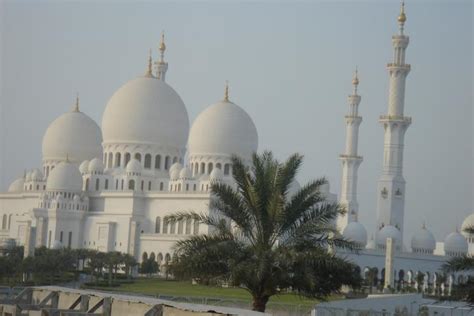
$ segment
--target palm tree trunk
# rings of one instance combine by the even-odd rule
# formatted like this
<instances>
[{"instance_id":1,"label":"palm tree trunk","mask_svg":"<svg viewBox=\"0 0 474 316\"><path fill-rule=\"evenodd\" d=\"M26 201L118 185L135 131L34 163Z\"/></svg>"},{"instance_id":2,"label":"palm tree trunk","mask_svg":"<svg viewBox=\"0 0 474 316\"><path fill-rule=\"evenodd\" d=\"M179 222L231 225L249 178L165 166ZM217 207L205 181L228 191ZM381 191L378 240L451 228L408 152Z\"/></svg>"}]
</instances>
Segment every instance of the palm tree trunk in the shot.
<instances>
[{"instance_id":1,"label":"palm tree trunk","mask_svg":"<svg viewBox=\"0 0 474 316\"><path fill-rule=\"evenodd\" d=\"M252 310L261 312L265 312L267 301L268 303L269 297L264 295L262 296L254 296L253 299L253 308Z\"/></svg>"}]
</instances>

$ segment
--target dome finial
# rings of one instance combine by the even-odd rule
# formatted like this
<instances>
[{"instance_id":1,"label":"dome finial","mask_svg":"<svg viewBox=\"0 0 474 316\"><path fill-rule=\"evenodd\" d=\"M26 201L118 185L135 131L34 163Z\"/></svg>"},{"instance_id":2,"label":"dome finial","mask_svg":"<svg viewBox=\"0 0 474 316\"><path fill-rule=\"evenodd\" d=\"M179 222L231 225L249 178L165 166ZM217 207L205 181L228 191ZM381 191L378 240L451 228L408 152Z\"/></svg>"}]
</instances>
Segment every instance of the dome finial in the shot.
<instances>
[{"instance_id":1,"label":"dome finial","mask_svg":"<svg viewBox=\"0 0 474 316\"><path fill-rule=\"evenodd\" d=\"M356 66L353 78L352 83L354 86L354 94L357 94L357 89L359 84L358 71L358 67Z\"/></svg>"},{"instance_id":2,"label":"dome finial","mask_svg":"<svg viewBox=\"0 0 474 316\"><path fill-rule=\"evenodd\" d=\"M147 71L145 75L147 77L153 77L152 70L153 61L152 60L152 51L150 48L149 53L148 60L148 64Z\"/></svg>"},{"instance_id":3,"label":"dome finial","mask_svg":"<svg viewBox=\"0 0 474 316\"><path fill-rule=\"evenodd\" d=\"M162 57L166 49L165 40L164 29L161 34L161 39L159 47L159 49L160 50Z\"/></svg>"},{"instance_id":4,"label":"dome finial","mask_svg":"<svg viewBox=\"0 0 474 316\"><path fill-rule=\"evenodd\" d=\"M224 101L229 102L229 85L227 80L226 79L225 92L224 97Z\"/></svg>"},{"instance_id":5,"label":"dome finial","mask_svg":"<svg viewBox=\"0 0 474 316\"><path fill-rule=\"evenodd\" d=\"M76 100L73 108L73 112L79 112L79 93L76 93Z\"/></svg>"}]
</instances>

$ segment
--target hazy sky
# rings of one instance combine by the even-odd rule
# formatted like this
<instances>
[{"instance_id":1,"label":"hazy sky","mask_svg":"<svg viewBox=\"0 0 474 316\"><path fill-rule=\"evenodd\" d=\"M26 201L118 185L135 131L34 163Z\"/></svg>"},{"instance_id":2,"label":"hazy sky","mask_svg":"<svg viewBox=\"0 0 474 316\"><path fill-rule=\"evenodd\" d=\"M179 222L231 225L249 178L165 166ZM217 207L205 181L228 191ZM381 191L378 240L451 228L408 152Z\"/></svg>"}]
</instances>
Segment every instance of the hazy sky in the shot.
<instances>
[{"instance_id":1,"label":"hazy sky","mask_svg":"<svg viewBox=\"0 0 474 316\"><path fill-rule=\"evenodd\" d=\"M351 90L351 79L354 66L359 65L362 121L359 152L365 158L359 170L360 221L364 223L370 233L374 231L376 214L376 188L382 165L383 131L377 117L387 112L388 76L385 67L392 57L391 37L398 29L399 1L253 2L118 2L0 1L1 57L1 122L0 183L3 191L26 168L41 167L41 138L51 121L71 108L76 92L80 93L81 109L100 124L105 105L115 90L127 81L145 72L148 49L153 47L155 56L161 30L166 32L168 70L167 80L184 99L191 121L208 105L222 98L225 80L230 80L231 99L244 108L253 118L259 133L259 148L273 150L280 159L298 151L305 155L305 163L298 177L300 183L324 175L331 181L331 191L339 194L341 170L338 155L343 152L345 137L344 116L348 108L346 99ZM413 231L425 221L440 241L473 210L473 5L471 1L408 1L406 5L407 16L406 31L410 38L406 61L413 66L407 80L405 113L414 120L406 135L404 174L407 182L405 216L405 243L409 243Z\"/></svg>"}]
</instances>

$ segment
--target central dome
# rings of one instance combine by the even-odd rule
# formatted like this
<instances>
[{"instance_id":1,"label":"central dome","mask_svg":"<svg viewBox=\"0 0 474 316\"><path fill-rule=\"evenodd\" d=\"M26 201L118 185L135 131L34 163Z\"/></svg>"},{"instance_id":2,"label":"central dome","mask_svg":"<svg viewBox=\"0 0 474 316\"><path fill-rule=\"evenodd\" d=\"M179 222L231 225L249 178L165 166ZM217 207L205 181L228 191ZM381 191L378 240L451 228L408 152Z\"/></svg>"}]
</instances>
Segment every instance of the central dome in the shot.
<instances>
[{"instance_id":1,"label":"central dome","mask_svg":"<svg viewBox=\"0 0 474 316\"><path fill-rule=\"evenodd\" d=\"M104 144L128 143L147 144L184 149L186 144L189 130L189 121L186 108L178 93L164 81L151 77L139 77L128 82L116 91L109 101L103 114L102 129Z\"/></svg>"}]
</instances>

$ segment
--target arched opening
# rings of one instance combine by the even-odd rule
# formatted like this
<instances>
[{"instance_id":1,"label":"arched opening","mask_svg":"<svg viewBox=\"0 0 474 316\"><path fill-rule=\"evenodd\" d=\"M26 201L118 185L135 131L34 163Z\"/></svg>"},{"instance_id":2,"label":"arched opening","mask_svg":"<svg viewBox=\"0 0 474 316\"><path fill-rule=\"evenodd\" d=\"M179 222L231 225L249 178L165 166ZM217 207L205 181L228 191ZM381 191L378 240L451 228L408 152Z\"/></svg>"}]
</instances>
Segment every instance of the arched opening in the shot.
<instances>
[{"instance_id":1,"label":"arched opening","mask_svg":"<svg viewBox=\"0 0 474 316\"><path fill-rule=\"evenodd\" d=\"M207 171L209 175L212 171L213 169L213 164L212 163L208 163L208 170Z\"/></svg>"},{"instance_id":2,"label":"arched opening","mask_svg":"<svg viewBox=\"0 0 474 316\"><path fill-rule=\"evenodd\" d=\"M150 154L146 154L144 160L144 168L147 169L151 169L151 156Z\"/></svg>"},{"instance_id":3,"label":"arched opening","mask_svg":"<svg viewBox=\"0 0 474 316\"><path fill-rule=\"evenodd\" d=\"M192 219L191 218L187 218L186 220L186 224L185 233L187 234L191 234L192 223Z\"/></svg>"},{"instance_id":4,"label":"arched opening","mask_svg":"<svg viewBox=\"0 0 474 316\"><path fill-rule=\"evenodd\" d=\"M131 154L127 152L128 153L125 153L124 167L125 166L126 166L130 160L131 158Z\"/></svg>"},{"instance_id":5,"label":"arched opening","mask_svg":"<svg viewBox=\"0 0 474 316\"><path fill-rule=\"evenodd\" d=\"M105 183L104 188L106 191L107 189L108 191L109 181L108 179L105 179Z\"/></svg>"},{"instance_id":6,"label":"arched opening","mask_svg":"<svg viewBox=\"0 0 474 316\"><path fill-rule=\"evenodd\" d=\"M12 228L11 227L11 223L12 215L11 213L8 217L8 229Z\"/></svg>"},{"instance_id":7,"label":"arched opening","mask_svg":"<svg viewBox=\"0 0 474 316\"><path fill-rule=\"evenodd\" d=\"M165 217L163 221L163 234L168 234L168 219Z\"/></svg>"},{"instance_id":8,"label":"arched opening","mask_svg":"<svg viewBox=\"0 0 474 316\"><path fill-rule=\"evenodd\" d=\"M122 178L121 183L121 190L124 190L124 181Z\"/></svg>"},{"instance_id":9,"label":"arched opening","mask_svg":"<svg viewBox=\"0 0 474 316\"><path fill-rule=\"evenodd\" d=\"M140 162L141 162L141 154L139 153L135 153L134 158Z\"/></svg>"},{"instance_id":10,"label":"arched opening","mask_svg":"<svg viewBox=\"0 0 474 316\"><path fill-rule=\"evenodd\" d=\"M158 217L156 217L155 224L155 233L160 233L161 229L161 219L158 215Z\"/></svg>"},{"instance_id":11,"label":"arched opening","mask_svg":"<svg viewBox=\"0 0 474 316\"><path fill-rule=\"evenodd\" d=\"M151 187L152 183L150 180L148 183L148 191L151 191Z\"/></svg>"},{"instance_id":12,"label":"arched opening","mask_svg":"<svg viewBox=\"0 0 474 316\"><path fill-rule=\"evenodd\" d=\"M98 191L99 191L100 180L97 178L95 184L95 190Z\"/></svg>"},{"instance_id":13,"label":"arched opening","mask_svg":"<svg viewBox=\"0 0 474 316\"><path fill-rule=\"evenodd\" d=\"M156 155L155 158L155 169L161 169L161 155Z\"/></svg>"},{"instance_id":14,"label":"arched opening","mask_svg":"<svg viewBox=\"0 0 474 316\"><path fill-rule=\"evenodd\" d=\"M121 161L121 154L117 152L115 155L115 167L120 167Z\"/></svg>"},{"instance_id":15,"label":"arched opening","mask_svg":"<svg viewBox=\"0 0 474 316\"><path fill-rule=\"evenodd\" d=\"M199 173L199 164L197 162L193 165L195 165L194 170L194 175L200 174Z\"/></svg>"},{"instance_id":16,"label":"arched opening","mask_svg":"<svg viewBox=\"0 0 474 316\"><path fill-rule=\"evenodd\" d=\"M200 169L200 173L203 174L205 174L205 163L201 163Z\"/></svg>"},{"instance_id":17,"label":"arched opening","mask_svg":"<svg viewBox=\"0 0 474 316\"><path fill-rule=\"evenodd\" d=\"M85 191L88 191L89 189L89 178L87 178L85 184Z\"/></svg>"},{"instance_id":18,"label":"arched opening","mask_svg":"<svg viewBox=\"0 0 474 316\"><path fill-rule=\"evenodd\" d=\"M170 166L169 167L170 162L170 158L171 157L167 156L165 158L165 164L164 169L167 170L168 170Z\"/></svg>"},{"instance_id":19,"label":"arched opening","mask_svg":"<svg viewBox=\"0 0 474 316\"><path fill-rule=\"evenodd\" d=\"M224 167L224 175L229 175L230 173L230 164L225 164Z\"/></svg>"},{"instance_id":20,"label":"arched opening","mask_svg":"<svg viewBox=\"0 0 474 316\"><path fill-rule=\"evenodd\" d=\"M217 169L222 170L222 166L221 163L216 163L216 167Z\"/></svg>"},{"instance_id":21,"label":"arched opening","mask_svg":"<svg viewBox=\"0 0 474 316\"><path fill-rule=\"evenodd\" d=\"M164 187L164 186L163 182L160 182L160 191L163 191Z\"/></svg>"},{"instance_id":22,"label":"arched opening","mask_svg":"<svg viewBox=\"0 0 474 316\"><path fill-rule=\"evenodd\" d=\"M170 224L170 234L175 234L176 232L176 221L172 221Z\"/></svg>"},{"instance_id":23,"label":"arched opening","mask_svg":"<svg viewBox=\"0 0 474 316\"><path fill-rule=\"evenodd\" d=\"M178 234L183 234L183 226L184 222L183 220L179 220L178 223Z\"/></svg>"},{"instance_id":24,"label":"arched opening","mask_svg":"<svg viewBox=\"0 0 474 316\"><path fill-rule=\"evenodd\" d=\"M193 233L195 235L199 234L199 221L195 220L194 222Z\"/></svg>"},{"instance_id":25,"label":"arched opening","mask_svg":"<svg viewBox=\"0 0 474 316\"><path fill-rule=\"evenodd\" d=\"M107 166L108 168L112 168L113 166L113 153L109 153L108 157L108 161Z\"/></svg>"},{"instance_id":26,"label":"arched opening","mask_svg":"<svg viewBox=\"0 0 474 316\"><path fill-rule=\"evenodd\" d=\"M128 185L128 189L130 190L134 190L135 188L135 182L132 178L130 181L129 179Z\"/></svg>"},{"instance_id":27,"label":"arched opening","mask_svg":"<svg viewBox=\"0 0 474 316\"><path fill-rule=\"evenodd\" d=\"M145 190L144 189L144 180L142 180L141 183L141 191Z\"/></svg>"}]
</instances>

